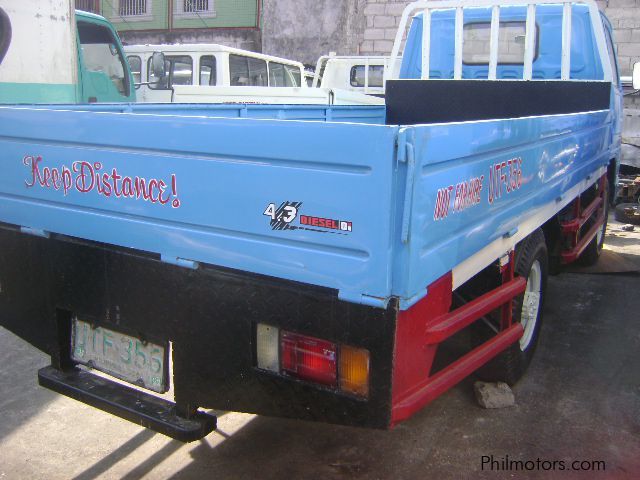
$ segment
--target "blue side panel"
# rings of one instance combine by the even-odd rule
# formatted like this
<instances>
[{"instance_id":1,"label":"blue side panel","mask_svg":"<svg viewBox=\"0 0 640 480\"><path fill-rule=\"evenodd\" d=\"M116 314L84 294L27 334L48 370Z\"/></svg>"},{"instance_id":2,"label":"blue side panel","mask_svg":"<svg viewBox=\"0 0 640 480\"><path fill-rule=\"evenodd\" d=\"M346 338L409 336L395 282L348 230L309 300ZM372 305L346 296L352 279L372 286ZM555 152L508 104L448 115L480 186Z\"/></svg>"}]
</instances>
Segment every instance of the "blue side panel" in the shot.
<instances>
[{"instance_id":1,"label":"blue side panel","mask_svg":"<svg viewBox=\"0 0 640 480\"><path fill-rule=\"evenodd\" d=\"M533 79L560 79L562 32L562 5L539 5L536 10L537 40L537 50L533 65ZM603 73L596 46L588 9L583 5L573 5L572 13L571 78L583 80L602 80ZM430 78L439 79L453 79L454 51L454 10L441 10L433 12L431 21ZM414 19L409 34L401 67L400 78L421 78L422 34L422 14L418 14ZM491 23L491 10L487 8L464 8L464 25L474 23ZM526 22L526 7L503 7L500 11L501 22ZM523 65L498 64L497 71L497 79L521 79L523 74ZM488 65L463 64L462 76L466 79L488 79Z\"/></svg>"},{"instance_id":2,"label":"blue side panel","mask_svg":"<svg viewBox=\"0 0 640 480\"><path fill-rule=\"evenodd\" d=\"M392 294L401 298L401 309L426 294L426 286L495 240L518 229L532 213L555 206L554 201L620 153L615 110L554 116L401 127L378 125L380 111L366 108L360 112L364 124L321 120L329 115L357 120L358 114L347 109L279 108L156 106L146 107L101 105L97 107L0 108L0 221L22 227L23 231L45 236L56 233L147 251L168 262L195 269L202 262L336 289L343 300L383 307ZM236 118L244 108L247 116L318 116L312 121Z\"/></svg>"},{"instance_id":3,"label":"blue side panel","mask_svg":"<svg viewBox=\"0 0 640 480\"><path fill-rule=\"evenodd\" d=\"M116 113L0 107L0 221L39 231L57 233L151 252L173 261L201 262L338 289L344 298L358 299L362 295L386 298L391 290L391 218L395 203L394 182L397 127L360 124L221 118L194 116ZM276 210L288 204L298 208L292 223L272 222L267 208L274 203ZM345 230L320 226L320 218L344 222ZM302 215L317 219L315 224L302 225ZM33 162L39 167L34 180Z\"/></svg>"},{"instance_id":4,"label":"blue side panel","mask_svg":"<svg viewBox=\"0 0 640 480\"><path fill-rule=\"evenodd\" d=\"M618 147L610 142L613 114L608 111L594 113L407 127L407 135L414 148L416 162L407 243L396 241L396 248L401 254L397 257L394 272L394 293L403 299L404 304L427 293L425 287L498 238L512 234L534 213L562 198L563 194L616 156Z\"/></svg>"}]
</instances>

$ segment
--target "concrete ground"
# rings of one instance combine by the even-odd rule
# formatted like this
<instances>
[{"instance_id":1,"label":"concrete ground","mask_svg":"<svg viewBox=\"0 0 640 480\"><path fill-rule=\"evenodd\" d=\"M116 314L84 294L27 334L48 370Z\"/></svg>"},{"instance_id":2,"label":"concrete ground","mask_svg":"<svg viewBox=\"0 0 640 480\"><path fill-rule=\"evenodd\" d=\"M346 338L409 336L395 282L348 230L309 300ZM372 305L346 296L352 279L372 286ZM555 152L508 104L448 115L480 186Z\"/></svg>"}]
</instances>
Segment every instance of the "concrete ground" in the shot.
<instances>
[{"instance_id":1,"label":"concrete ground","mask_svg":"<svg viewBox=\"0 0 640 480\"><path fill-rule=\"evenodd\" d=\"M36 370L49 362L45 356L5 330L0 329L0 479L76 479L117 478L234 479L245 478L276 479L319 478L328 479L511 478L640 479L640 270L633 271L640 258L640 232L628 234L613 224L606 249L622 263L618 273L565 272L551 279L540 344L527 375L515 386L516 406L500 410L484 410L475 403L471 379L466 380L392 431L376 431L228 413L219 417L219 430L201 441L184 445L36 386ZM537 472L507 471L502 468L505 460L538 461L564 461L566 470L544 471L551 463L539 463ZM604 461L605 471L571 471L571 463L575 461ZM492 471L482 465L483 456L497 461ZM602 271L611 270L604 261Z\"/></svg>"}]
</instances>

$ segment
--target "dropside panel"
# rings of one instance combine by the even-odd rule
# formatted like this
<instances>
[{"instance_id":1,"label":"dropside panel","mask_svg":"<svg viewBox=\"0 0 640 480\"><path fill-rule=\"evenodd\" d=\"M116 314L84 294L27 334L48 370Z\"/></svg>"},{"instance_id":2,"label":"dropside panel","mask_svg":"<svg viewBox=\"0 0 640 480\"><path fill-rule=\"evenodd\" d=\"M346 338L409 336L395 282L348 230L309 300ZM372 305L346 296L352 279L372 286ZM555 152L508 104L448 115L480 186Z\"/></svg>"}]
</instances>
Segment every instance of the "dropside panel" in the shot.
<instances>
[{"instance_id":1,"label":"dropside panel","mask_svg":"<svg viewBox=\"0 0 640 480\"><path fill-rule=\"evenodd\" d=\"M0 108L0 221L28 228L30 232L51 232L156 253L168 262L194 268L200 262L337 289L349 299L365 295L387 298L390 292L391 211L395 202L392 193L397 127L352 124L107 113L76 111L6 108Z\"/></svg>"},{"instance_id":2,"label":"dropside panel","mask_svg":"<svg viewBox=\"0 0 640 480\"><path fill-rule=\"evenodd\" d=\"M450 271L454 271L454 288L506 251L556 213L576 195L597 180L608 163L618 153L609 135L613 115L607 110L597 112L476 122L428 125L409 128L408 134L414 146L416 160L411 209L403 213L408 222L408 238L406 243L398 236L398 248L405 247L404 256L398 257L394 273L394 293L401 297L404 309L426 294L426 286ZM477 256L481 250L486 253L486 259Z\"/></svg>"}]
</instances>

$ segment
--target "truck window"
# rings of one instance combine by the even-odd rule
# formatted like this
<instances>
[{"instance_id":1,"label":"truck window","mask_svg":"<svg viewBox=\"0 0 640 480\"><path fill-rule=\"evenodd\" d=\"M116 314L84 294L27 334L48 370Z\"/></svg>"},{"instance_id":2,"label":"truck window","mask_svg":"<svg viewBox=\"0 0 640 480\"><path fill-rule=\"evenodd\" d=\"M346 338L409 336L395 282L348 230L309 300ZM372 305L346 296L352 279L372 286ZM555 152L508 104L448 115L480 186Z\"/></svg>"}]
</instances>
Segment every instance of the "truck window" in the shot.
<instances>
[{"instance_id":1,"label":"truck window","mask_svg":"<svg viewBox=\"0 0 640 480\"><path fill-rule=\"evenodd\" d=\"M250 84L253 86L268 86L268 73L267 65L266 61L250 57L247 57L248 61L249 69Z\"/></svg>"},{"instance_id":2,"label":"truck window","mask_svg":"<svg viewBox=\"0 0 640 480\"><path fill-rule=\"evenodd\" d=\"M267 62L263 60L239 55L230 54L229 57L230 82L231 86L268 86Z\"/></svg>"},{"instance_id":3,"label":"truck window","mask_svg":"<svg viewBox=\"0 0 640 480\"><path fill-rule=\"evenodd\" d=\"M306 84L308 87L312 87L313 85L314 79L314 75L312 74L306 74L306 72L304 77Z\"/></svg>"},{"instance_id":4,"label":"truck window","mask_svg":"<svg viewBox=\"0 0 640 480\"><path fill-rule=\"evenodd\" d=\"M0 8L0 64L2 62L11 42L11 24L8 16L2 8Z\"/></svg>"},{"instance_id":5,"label":"truck window","mask_svg":"<svg viewBox=\"0 0 640 480\"><path fill-rule=\"evenodd\" d=\"M89 71L104 74L109 78L120 94L124 96L128 96L130 92L129 77L124 73L128 71L125 65L125 61L118 48L118 43L109 29L102 26L82 21L78 21L78 32L81 48L82 59L84 68Z\"/></svg>"},{"instance_id":6,"label":"truck window","mask_svg":"<svg viewBox=\"0 0 640 480\"><path fill-rule=\"evenodd\" d=\"M193 81L193 59L187 55L182 55L178 56L165 56L165 68L167 75L160 81L153 75L151 63L153 58L149 58L147 65L147 72L148 81L152 82L149 87L156 90L167 89L171 89L173 85L192 85Z\"/></svg>"},{"instance_id":7,"label":"truck window","mask_svg":"<svg viewBox=\"0 0 640 480\"><path fill-rule=\"evenodd\" d=\"M498 64L524 64L524 57L526 26L526 22L500 22L499 27ZM488 64L490 55L490 22L476 22L464 25L463 30L463 63L468 64ZM536 29L534 50L535 52L534 62L537 57L538 50L537 45L537 29Z\"/></svg>"},{"instance_id":8,"label":"truck window","mask_svg":"<svg viewBox=\"0 0 640 480\"><path fill-rule=\"evenodd\" d=\"M216 79L217 75L216 70L216 57L208 55L201 57L200 62L199 85L216 86Z\"/></svg>"},{"instance_id":9,"label":"truck window","mask_svg":"<svg viewBox=\"0 0 640 480\"><path fill-rule=\"evenodd\" d=\"M301 85L300 80L300 72L299 68L281 63L269 62L269 86L276 87L297 87Z\"/></svg>"},{"instance_id":10,"label":"truck window","mask_svg":"<svg viewBox=\"0 0 640 480\"><path fill-rule=\"evenodd\" d=\"M382 87L383 85L384 66L380 65L369 65L368 82L368 87ZM351 68L350 75L350 84L354 87L365 87L365 65L356 65Z\"/></svg>"},{"instance_id":11,"label":"truck window","mask_svg":"<svg viewBox=\"0 0 640 480\"><path fill-rule=\"evenodd\" d=\"M127 58L132 74L135 83L137 84L142 82L141 75L141 57L133 55L127 56Z\"/></svg>"}]
</instances>

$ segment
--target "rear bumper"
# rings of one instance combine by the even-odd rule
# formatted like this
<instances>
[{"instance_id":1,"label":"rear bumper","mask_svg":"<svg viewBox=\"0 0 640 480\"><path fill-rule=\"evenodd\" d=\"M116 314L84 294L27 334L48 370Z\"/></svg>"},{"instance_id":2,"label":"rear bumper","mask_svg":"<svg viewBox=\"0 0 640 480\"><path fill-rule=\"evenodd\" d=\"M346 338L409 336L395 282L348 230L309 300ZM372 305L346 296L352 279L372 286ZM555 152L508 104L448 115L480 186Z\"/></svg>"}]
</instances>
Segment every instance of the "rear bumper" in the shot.
<instances>
[{"instance_id":1,"label":"rear bumper","mask_svg":"<svg viewBox=\"0 0 640 480\"><path fill-rule=\"evenodd\" d=\"M158 257L127 249L117 249L112 246L83 242L67 237L40 238L24 234L5 224L0 230L0 323L53 357L53 365L63 366L69 362L69 319L74 316L114 330L155 341L171 340L173 350L175 403L186 408L200 407L386 429L391 423L392 377L397 310L393 304L386 310L341 301L333 290L224 269L202 267L196 270L163 263ZM260 370L255 367L255 325L265 323L284 329L366 349L371 352L370 396L366 401L313 385Z\"/></svg>"}]
</instances>

